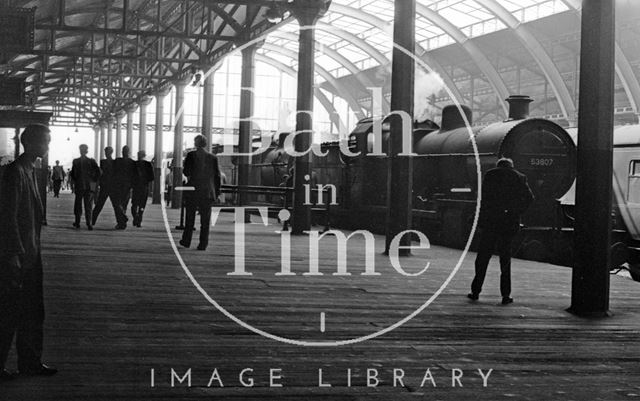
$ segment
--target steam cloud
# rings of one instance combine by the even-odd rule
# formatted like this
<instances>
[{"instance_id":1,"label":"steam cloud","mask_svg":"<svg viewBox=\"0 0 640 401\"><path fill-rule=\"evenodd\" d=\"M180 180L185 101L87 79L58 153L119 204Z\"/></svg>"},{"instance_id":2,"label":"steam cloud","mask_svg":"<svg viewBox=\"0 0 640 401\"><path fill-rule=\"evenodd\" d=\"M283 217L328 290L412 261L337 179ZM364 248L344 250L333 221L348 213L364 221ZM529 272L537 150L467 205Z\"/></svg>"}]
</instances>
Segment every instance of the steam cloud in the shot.
<instances>
[{"instance_id":1,"label":"steam cloud","mask_svg":"<svg viewBox=\"0 0 640 401\"><path fill-rule=\"evenodd\" d=\"M431 96L436 94L445 87L444 81L442 79L437 73L431 72L427 73L421 69L417 68L415 75L414 115L414 120L418 122L422 122L434 116L437 112L436 108L431 103L429 99Z\"/></svg>"}]
</instances>

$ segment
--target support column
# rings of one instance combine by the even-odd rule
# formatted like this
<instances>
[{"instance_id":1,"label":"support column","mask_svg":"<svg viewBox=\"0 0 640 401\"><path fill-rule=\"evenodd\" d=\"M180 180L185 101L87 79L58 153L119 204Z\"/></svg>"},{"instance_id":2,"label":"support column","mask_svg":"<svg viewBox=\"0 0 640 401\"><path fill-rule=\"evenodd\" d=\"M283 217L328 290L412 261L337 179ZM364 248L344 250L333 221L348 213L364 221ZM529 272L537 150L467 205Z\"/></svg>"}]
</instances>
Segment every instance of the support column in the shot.
<instances>
[{"instance_id":1,"label":"support column","mask_svg":"<svg viewBox=\"0 0 640 401\"><path fill-rule=\"evenodd\" d=\"M239 145L238 147L239 153L249 154L252 150L252 125L251 118L253 117L254 105L254 99L255 63L255 54L261 44L257 43L242 49L241 91L240 97L239 128ZM245 186L249 185L249 180L251 164L251 156L240 156L238 159L238 186ZM243 191L239 191L239 205L243 206L247 204L248 200L247 194ZM250 222L250 218L244 220Z\"/></svg>"},{"instance_id":2,"label":"support column","mask_svg":"<svg viewBox=\"0 0 640 401\"><path fill-rule=\"evenodd\" d=\"M412 183L413 179L412 168L412 157L398 155L402 153L403 145L403 121L400 115L393 114L390 119L391 131L389 139L388 159L386 237L385 253L389 252L391 242L399 233L412 228ZM402 49L415 54L415 36L416 0L395 0L394 42L399 48L393 49L391 109L391 113L406 113L409 117L408 123L412 125L413 116L415 61L410 55L405 54ZM400 242L400 247L411 245L411 236L403 236ZM399 255L410 255L410 250L399 248Z\"/></svg>"},{"instance_id":3,"label":"support column","mask_svg":"<svg viewBox=\"0 0 640 401\"><path fill-rule=\"evenodd\" d=\"M215 72L213 68L205 78L203 91L202 114L202 134L205 138L209 147L212 145L212 123L214 88L214 76Z\"/></svg>"},{"instance_id":4,"label":"support column","mask_svg":"<svg viewBox=\"0 0 640 401\"><path fill-rule=\"evenodd\" d=\"M143 150L147 150L146 138L147 130L147 106L152 102L152 98L148 96L145 96L140 99L139 106L140 106L139 121L139 140L138 151Z\"/></svg>"},{"instance_id":5,"label":"support column","mask_svg":"<svg viewBox=\"0 0 640 401\"><path fill-rule=\"evenodd\" d=\"M175 188L182 186L183 160L183 140L184 118L184 110L185 86L191 81L190 76L188 80L180 80L175 83L175 108L176 112L174 138L172 170L173 181L172 186ZM171 204L172 209L180 209L182 204L182 191L172 191Z\"/></svg>"},{"instance_id":6,"label":"support column","mask_svg":"<svg viewBox=\"0 0 640 401\"><path fill-rule=\"evenodd\" d=\"M576 192L575 235L575 259L572 274L572 296L570 312L584 316L606 316L609 308L609 280L611 225L613 136L614 78L615 1L585 0L582 3L582 18L580 74L580 100Z\"/></svg>"},{"instance_id":7,"label":"support column","mask_svg":"<svg viewBox=\"0 0 640 401\"><path fill-rule=\"evenodd\" d=\"M99 162L101 154L100 143L101 140L100 135L100 129L99 125L97 125L93 127L94 133L94 156L95 160Z\"/></svg>"},{"instance_id":8,"label":"support column","mask_svg":"<svg viewBox=\"0 0 640 401\"><path fill-rule=\"evenodd\" d=\"M104 120L99 122L100 130L100 148L98 152L101 156L104 149L107 145L106 144L107 137L106 132L107 123Z\"/></svg>"},{"instance_id":9,"label":"support column","mask_svg":"<svg viewBox=\"0 0 640 401\"><path fill-rule=\"evenodd\" d=\"M310 148L312 140L313 118L314 75L315 71L315 30L310 28L327 12L330 1L318 0L297 0L289 5L292 14L298 21L301 28L299 34L299 54L298 63L296 132L302 133L295 137L294 145L297 152L303 152ZM311 229L311 205L307 204L305 193L305 184L310 183L312 173L311 168L311 156L308 154L302 157L295 158L294 191L292 234L300 235Z\"/></svg>"},{"instance_id":10,"label":"support column","mask_svg":"<svg viewBox=\"0 0 640 401\"><path fill-rule=\"evenodd\" d=\"M15 130L14 143L14 160L16 160L20 155L20 148L21 144L20 137L20 128L16 126Z\"/></svg>"},{"instance_id":11,"label":"support column","mask_svg":"<svg viewBox=\"0 0 640 401\"><path fill-rule=\"evenodd\" d=\"M115 121L116 127L116 137L115 146L117 150L117 155L121 156L122 154L122 149L123 145L122 142L122 121L126 113L122 110L116 113Z\"/></svg>"},{"instance_id":12,"label":"support column","mask_svg":"<svg viewBox=\"0 0 640 401\"><path fill-rule=\"evenodd\" d=\"M164 99L169 93L171 88L167 87L156 92L156 115L155 130L154 153L154 180L152 202L154 204L161 204L161 193L164 189L160 185L160 180L162 173L162 162L163 150L162 152L163 143Z\"/></svg>"},{"instance_id":13,"label":"support column","mask_svg":"<svg viewBox=\"0 0 640 401\"><path fill-rule=\"evenodd\" d=\"M126 144L129 148L133 156L134 153L133 142L133 116L137 107L134 103L125 108L126 113L127 117L126 136ZM139 150L141 149L137 149L136 152Z\"/></svg>"},{"instance_id":14,"label":"support column","mask_svg":"<svg viewBox=\"0 0 640 401\"><path fill-rule=\"evenodd\" d=\"M115 118L110 116L106 121L107 127L107 146L109 146L114 147L113 134L113 127L115 122ZM121 156L120 149L114 149L116 150L115 154L117 158Z\"/></svg>"}]
</instances>

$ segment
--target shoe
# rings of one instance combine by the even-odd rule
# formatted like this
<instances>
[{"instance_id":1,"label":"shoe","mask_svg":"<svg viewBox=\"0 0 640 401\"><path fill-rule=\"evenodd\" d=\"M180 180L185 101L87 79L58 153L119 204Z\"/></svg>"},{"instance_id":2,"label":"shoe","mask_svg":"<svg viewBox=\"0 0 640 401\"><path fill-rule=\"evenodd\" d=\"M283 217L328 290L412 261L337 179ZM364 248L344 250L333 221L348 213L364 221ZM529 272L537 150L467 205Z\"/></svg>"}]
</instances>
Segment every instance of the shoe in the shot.
<instances>
[{"instance_id":1,"label":"shoe","mask_svg":"<svg viewBox=\"0 0 640 401\"><path fill-rule=\"evenodd\" d=\"M87 228L90 232L91 231L93 230L93 226L92 225L88 225Z\"/></svg>"},{"instance_id":2,"label":"shoe","mask_svg":"<svg viewBox=\"0 0 640 401\"><path fill-rule=\"evenodd\" d=\"M513 303L513 298L507 297L503 297L502 300L502 305L505 305Z\"/></svg>"},{"instance_id":3,"label":"shoe","mask_svg":"<svg viewBox=\"0 0 640 401\"><path fill-rule=\"evenodd\" d=\"M474 301L479 299L479 294L469 293L468 295L467 293L467 297L472 300Z\"/></svg>"},{"instance_id":4,"label":"shoe","mask_svg":"<svg viewBox=\"0 0 640 401\"><path fill-rule=\"evenodd\" d=\"M80 224L78 223L73 223L73 227L77 229L80 228Z\"/></svg>"},{"instance_id":5,"label":"shoe","mask_svg":"<svg viewBox=\"0 0 640 401\"><path fill-rule=\"evenodd\" d=\"M189 248L190 246L190 244L189 244L185 241L181 239L179 242L180 245L186 248Z\"/></svg>"},{"instance_id":6,"label":"shoe","mask_svg":"<svg viewBox=\"0 0 640 401\"><path fill-rule=\"evenodd\" d=\"M206 250L207 246L198 245L197 248L197 250L203 251Z\"/></svg>"},{"instance_id":7,"label":"shoe","mask_svg":"<svg viewBox=\"0 0 640 401\"><path fill-rule=\"evenodd\" d=\"M0 370L0 382L14 380L17 376L16 374L5 369L1 369L3 370Z\"/></svg>"},{"instance_id":8,"label":"shoe","mask_svg":"<svg viewBox=\"0 0 640 401\"><path fill-rule=\"evenodd\" d=\"M22 375L36 376L51 376L57 373L59 371L52 367L48 366L44 364L39 364L41 365L25 369L20 369L19 373Z\"/></svg>"},{"instance_id":9,"label":"shoe","mask_svg":"<svg viewBox=\"0 0 640 401\"><path fill-rule=\"evenodd\" d=\"M126 228L126 224L122 225L124 224L117 224L115 227L115 229L120 230L125 230Z\"/></svg>"}]
</instances>

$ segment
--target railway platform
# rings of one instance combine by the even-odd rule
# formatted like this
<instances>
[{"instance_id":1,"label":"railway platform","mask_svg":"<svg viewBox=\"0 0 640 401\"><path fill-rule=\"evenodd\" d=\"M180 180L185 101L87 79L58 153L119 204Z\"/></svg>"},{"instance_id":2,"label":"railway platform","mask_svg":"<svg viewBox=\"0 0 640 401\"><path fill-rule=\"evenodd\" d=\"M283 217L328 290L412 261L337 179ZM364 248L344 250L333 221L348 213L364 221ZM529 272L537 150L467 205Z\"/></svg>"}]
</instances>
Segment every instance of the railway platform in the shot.
<instances>
[{"instance_id":1,"label":"railway platform","mask_svg":"<svg viewBox=\"0 0 640 401\"><path fill-rule=\"evenodd\" d=\"M513 260L513 305L500 306L497 259L492 260L479 302L467 300L475 255L436 246L418 250L395 266L382 252L385 239L376 235L374 258L365 264L364 235L349 239L345 272L337 270L340 254L333 238L322 238L316 275L308 236L291 237L291 252L282 252L287 237L273 218L267 227L255 217L252 224L244 224L244 241L235 241L234 214L221 212L211 230L210 246L205 252L196 250L197 232L191 249L177 248L179 211L148 205L142 227L115 231L113 213L106 206L93 231L72 228L72 195L64 192L59 199L48 198L48 224L42 234L45 269L45 362L60 369L55 377L22 377L0 385L0 400L197 400L201 399L382 400L502 400L617 400L640 399L640 284L622 276L611 276L611 316L599 319L578 318L564 311L570 304L571 272L569 268L521 260ZM415 313L415 317L396 328L376 335ZM244 245L245 259L237 260L239 242ZM15 354L13 350L7 367L15 368ZM291 271L283 270L283 261L290 261Z\"/></svg>"}]
</instances>

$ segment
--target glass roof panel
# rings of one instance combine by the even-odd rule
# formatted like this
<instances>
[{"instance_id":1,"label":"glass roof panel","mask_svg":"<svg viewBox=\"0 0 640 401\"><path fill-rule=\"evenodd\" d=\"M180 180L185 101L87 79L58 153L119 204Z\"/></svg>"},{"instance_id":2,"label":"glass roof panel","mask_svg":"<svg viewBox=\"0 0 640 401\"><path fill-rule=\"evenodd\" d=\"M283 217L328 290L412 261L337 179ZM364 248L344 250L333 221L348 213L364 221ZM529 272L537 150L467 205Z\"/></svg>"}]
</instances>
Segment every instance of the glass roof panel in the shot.
<instances>
[{"instance_id":1,"label":"glass roof panel","mask_svg":"<svg viewBox=\"0 0 640 401\"><path fill-rule=\"evenodd\" d=\"M394 14L394 0L333 0L333 4L338 4L348 8L344 10L329 10L321 21L336 28L332 31L316 30L316 39L321 45L336 51L360 69L376 67L381 64L365 50L349 39L349 34L364 41L390 60L392 51L392 29ZM473 38L508 28L501 20L475 0L417 0L419 4L435 12L459 29L463 36ZM568 9L562 0L495 0L521 22L528 22L564 11ZM416 41L424 49L428 51L456 43L453 37L426 16L419 13L416 17ZM347 68L328 54L319 51L316 57L318 64L337 77L351 74ZM297 42L272 35L266 41L274 45L297 51ZM264 54L279 60L288 65L295 66L297 61L281 55L263 50ZM283 32L288 32L298 37L298 25L294 22L279 28ZM345 31L348 35L339 35Z\"/></svg>"}]
</instances>

